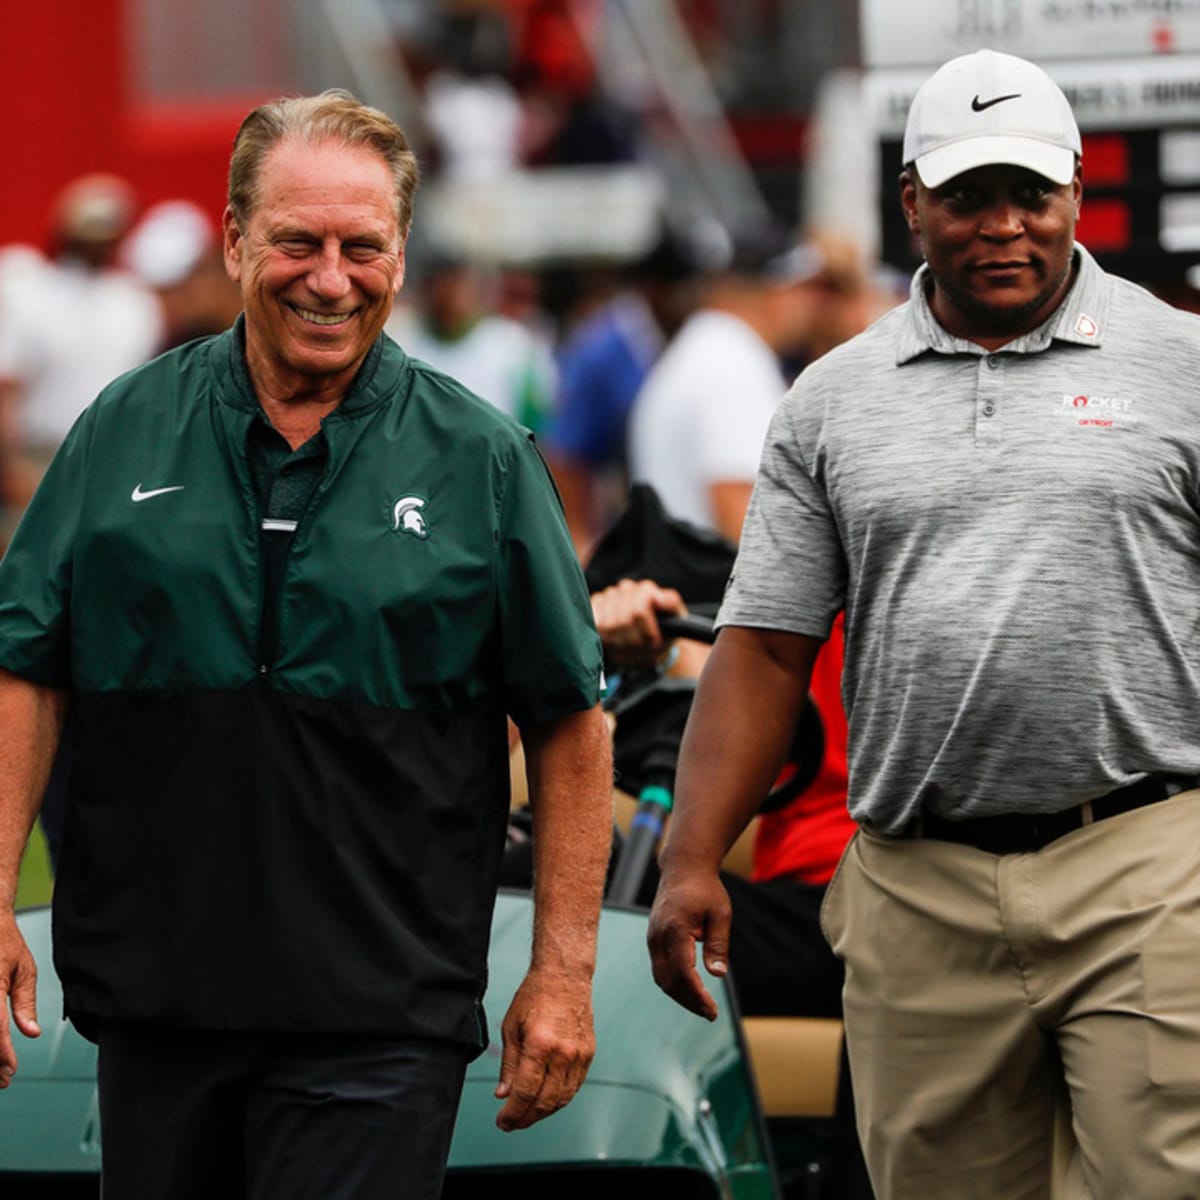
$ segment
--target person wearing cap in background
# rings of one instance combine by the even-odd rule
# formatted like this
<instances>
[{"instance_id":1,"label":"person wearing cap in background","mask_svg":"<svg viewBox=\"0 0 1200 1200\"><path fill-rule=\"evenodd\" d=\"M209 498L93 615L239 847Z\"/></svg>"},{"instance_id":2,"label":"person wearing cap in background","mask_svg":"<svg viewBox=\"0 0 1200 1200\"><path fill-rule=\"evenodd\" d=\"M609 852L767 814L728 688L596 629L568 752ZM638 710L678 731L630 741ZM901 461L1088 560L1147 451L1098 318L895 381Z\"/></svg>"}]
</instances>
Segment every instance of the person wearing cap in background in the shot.
<instances>
[{"instance_id":1,"label":"person wearing cap in background","mask_svg":"<svg viewBox=\"0 0 1200 1200\"><path fill-rule=\"evenodd\" d=\"M628 423L630 480L653 485L670 514L738 540L767 428L785 389L780 356L801 353L821 299L822 258L811 245L796 244L788 232L770 224L735 233L717 252L718 257L705 272L696 310L684 323L651 370L635 400Z\"/></svg>"},{"instance_id":2,"label":"person wearing cap in background","mask_svg":"<svg viewBox=\"0 0 1200 1200\"><path fill-rule=\"evenodd\" d=\"M126 238L119 254L122 264L155 292L161 305L163 324L162 350L170 349L196 338L220 333L232 326L242 308L240 292L226 272L214 224L199 206L182 198L151 205Z\"/></svg>"},{"instance_id":3,"label":"person wearing cap in background","mask_svg":"<svg viewBox=\"0 0 1200 1200\"><path fill-rule=\"evenodd\" d=\"M76 179L59 194L52 209L51 256L36 270L23 272L19 286L5 293L6 301L0 313L0 469L10 521L13 525L53 455L80 413L102 388L116 376L148 359L159 347L163 325L153 293L116 264L119 245L133 223L136 207L133 188L121 178L107 174L91 174Z\"/></svg>"},{"instance_id":4,"label":"person wearing cap in background","mask_svg":"<svg viewBox=\"0 0 1200 1200\"><path fill-rule=\"evenodd\" d=\"M1200 935L1200 656L1195 617L1200 584L1200 323L1101 269L1074 237L1082 194L1081 141L1067 99L1037 65L982 50L945 63L914 96L905 136L900 202L925 255L906 303L805 371L774 418L715 644L693 705L649 936L656 980L683 1005L705 1016L715 1010L692 956L701 941L706 970L721 974L728 955L728 902L717 881L719 859L756 807L786 749L817 651L844 605L850 810L859 823L824 901L822 925L846 968L844 1010L860 1129L874 1186L882 1200L1047 1197L1056 1106L1068 1094L1080 1181L1096 1200L1165 1200L1200 1194L1200 992L1194 974Z\"/></svg>"},{"instance_id":5,"label":"person wearing cap in background","mask_svg":"<svg viewBox=\"0 0 1200 1200\"><path fill-rule=\"evenodd\" d=\"M445 246L431 247L414 268L417 295L414 304L397 307L385 329L412 357L440 369L537 434L543 428L552 409L557 377L550 349L525 325L494 310L492 280L488 268Z\"/></svg>"}]
</instances>

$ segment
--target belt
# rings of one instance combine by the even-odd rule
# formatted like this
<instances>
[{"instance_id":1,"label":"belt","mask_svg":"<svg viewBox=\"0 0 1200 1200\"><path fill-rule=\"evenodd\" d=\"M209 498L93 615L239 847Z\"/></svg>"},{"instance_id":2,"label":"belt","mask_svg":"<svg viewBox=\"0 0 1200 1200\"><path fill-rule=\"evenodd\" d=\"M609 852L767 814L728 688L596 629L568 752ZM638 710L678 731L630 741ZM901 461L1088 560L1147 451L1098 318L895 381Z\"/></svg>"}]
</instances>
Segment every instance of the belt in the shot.
<instances>
[{"instance_id":1,"label":"belt","mask_svg":"<svg viewBox=\"0 0 1200 1200\"><path fill-rule=\"evenodd\" d=\"M1040 849L1058 838L1083 826L1162 801L1182 791L1200 786L1200 777L1151 775L1134 783L1117 789L1089 802L1050 814L1008 814L961 820L952 820L926 813L911 825L902 836L934 839L969 845L993 854L1016 853Z\"/></svg>"}]
</instances>

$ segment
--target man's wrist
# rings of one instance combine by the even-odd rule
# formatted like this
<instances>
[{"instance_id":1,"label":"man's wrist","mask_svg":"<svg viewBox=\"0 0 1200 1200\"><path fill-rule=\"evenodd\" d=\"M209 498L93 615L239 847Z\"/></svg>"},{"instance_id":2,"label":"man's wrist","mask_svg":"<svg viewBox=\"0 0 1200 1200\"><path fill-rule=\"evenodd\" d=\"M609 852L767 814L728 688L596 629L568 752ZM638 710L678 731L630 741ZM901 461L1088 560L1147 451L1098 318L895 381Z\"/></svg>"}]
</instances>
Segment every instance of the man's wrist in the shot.
<instances>
[{"instance_id":1,"label":"man's wrist","mask_svg":"<svg viewBox=\"0 0 1200 1200\"><path fill-rule=\"evenodd\" d=\"M718 874L725 853L691 845L685 850L673 848L669 838L659 854L658 863L661 876L676 875Z\"/></svg>"},{"instance_id":2,"label":"man's wrist","mask_svg":"<svg viewBox=\"0 0 1200 1200\"><path fill-rule=\"evenodd\" d=\"M576 984L591 980L595 973L596 963L595 953L572 956L563 956L557 953L543 954L535 951L531 958L529 969L530 975L565 981Z\"/></svg>"}]
</instances>

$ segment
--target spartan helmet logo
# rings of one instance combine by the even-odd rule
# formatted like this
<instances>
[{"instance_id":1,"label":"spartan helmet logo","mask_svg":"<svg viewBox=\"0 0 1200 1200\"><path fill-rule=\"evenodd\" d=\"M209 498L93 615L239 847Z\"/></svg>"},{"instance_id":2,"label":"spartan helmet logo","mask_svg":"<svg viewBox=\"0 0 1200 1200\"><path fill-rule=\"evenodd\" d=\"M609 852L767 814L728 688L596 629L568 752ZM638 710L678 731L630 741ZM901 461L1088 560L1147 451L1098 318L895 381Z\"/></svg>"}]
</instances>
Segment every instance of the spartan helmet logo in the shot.
<instances>
[{"instance_id":1,"label":"spartan helmet logo","mask_svg":"<svg viewBox=\"0 0 1200 1200\"><path fill-rule=\"evenodd\" d=\"M429 534L427 523L421 510L426 503L425 499L417 496L406 496L396 502L392 511L392 531L411 534L421 539L427 538Z\"/></svg>"}]
</instances>

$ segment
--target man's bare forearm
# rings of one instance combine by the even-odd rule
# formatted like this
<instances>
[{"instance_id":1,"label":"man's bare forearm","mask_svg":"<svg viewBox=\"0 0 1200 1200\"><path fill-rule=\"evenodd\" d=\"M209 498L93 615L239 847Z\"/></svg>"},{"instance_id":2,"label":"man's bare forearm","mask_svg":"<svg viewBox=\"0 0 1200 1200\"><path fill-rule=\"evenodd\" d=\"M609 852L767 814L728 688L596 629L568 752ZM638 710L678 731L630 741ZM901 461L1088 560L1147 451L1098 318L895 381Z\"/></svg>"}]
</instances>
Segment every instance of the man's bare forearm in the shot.
<instances>
[{"instance_id":1,"label":"man's bare forearm","mask_svg":"<svg viewBox=\"0 0 1200 1200\"><path fill-rule=\"evenodd\" d=\"M533 967L539 969L593 972L596 930L612 836L612 775L610 735L605 719L598 706L523 734L534 824L534 889L535 911Z\"/></svg>"},{"instance_id":2,"label":"man's bare forearm","mask_svg":"<svg viewBox=\"0 0 1200 1200\"><path fill-rule=\"evenodd\" d=\"M581 1085L596 1051L591 996L602 889L611 838L611 761L607 724L598 706L524 733L526 761L534 819L534 931L532 963L502 1022L501 1072L495 1095L505 1102L495 1120L505 1132L525 1128L567 1104Z\"/></svg>"},{"instance_id":3,"label":"man's bare forearm","mask_svg":"<svg viewBox=\"0 0 1200 1200\"><path fill-rule=\"evenodd\" d=\"M14 906L21 858L44 793L66 712L66 693L32 683L0 669L0 911Z\"/></svg>"}]
</instances>

